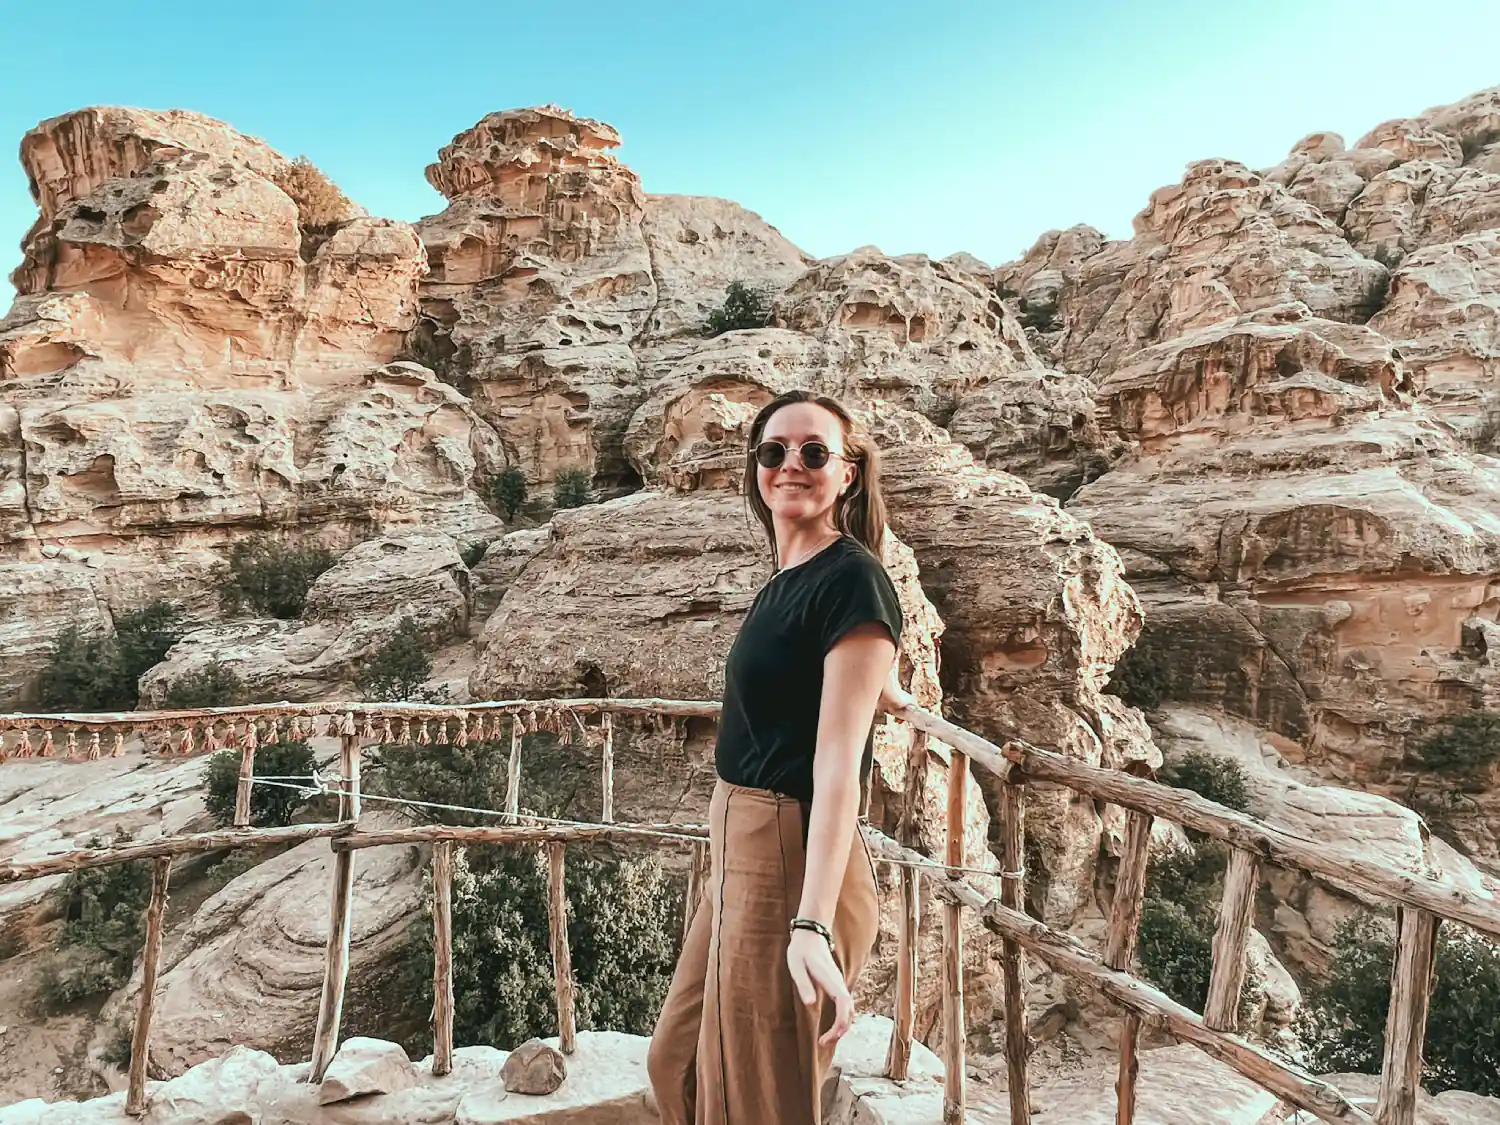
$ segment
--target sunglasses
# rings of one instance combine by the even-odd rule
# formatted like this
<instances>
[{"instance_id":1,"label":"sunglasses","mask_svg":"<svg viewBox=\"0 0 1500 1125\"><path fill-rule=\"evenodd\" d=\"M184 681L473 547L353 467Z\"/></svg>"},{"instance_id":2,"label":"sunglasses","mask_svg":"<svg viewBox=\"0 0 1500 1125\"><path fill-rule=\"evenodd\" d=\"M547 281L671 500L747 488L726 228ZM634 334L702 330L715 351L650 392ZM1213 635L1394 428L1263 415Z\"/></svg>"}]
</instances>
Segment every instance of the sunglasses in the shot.
<instances>
[{"instance_id":1,"label":"sunglasses","mask_svg":"<svg viewBox=\"0 0 1500 1125\"><path fill-rule=\"evenodd\" d=\"M789 452L794 450L798 452L803 466L809 470L817 470L823 468L832 457L848 460L845 455L830 450L827 445L819 441L810 441L798 446L790 446L778 440L766 440L758 444L755 449L755 457L758 464L766 469L775 469L783 464Z\"/></svg>"}]
</instances>

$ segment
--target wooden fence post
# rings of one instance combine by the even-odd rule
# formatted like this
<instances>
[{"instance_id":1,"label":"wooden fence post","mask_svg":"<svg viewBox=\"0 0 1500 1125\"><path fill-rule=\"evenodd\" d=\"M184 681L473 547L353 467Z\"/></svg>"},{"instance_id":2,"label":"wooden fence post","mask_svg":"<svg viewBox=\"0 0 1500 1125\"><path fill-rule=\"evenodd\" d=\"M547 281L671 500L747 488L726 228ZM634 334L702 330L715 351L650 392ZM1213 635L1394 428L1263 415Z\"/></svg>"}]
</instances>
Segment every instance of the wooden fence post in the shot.
<instances>
[{"instance_id":1,"label":"wooden fence post","mask_svg":"<svg viewBox=\"0 0 1500 1125\"><path fill-rule=\"evenodd\" d=\"M511 739L505 807L505 811L513 823L519 819L519 794L521 779L521 756L523 732L523 723L520 713L512 715Z\"/></svg>"},{"instance_id":2,"label":"wooden fence post","mask_svg":"<svg viewBox=\"0 0 1500 1125\"><path fill-rule=\"evenodd\" d=\"M614 765L612 716L607 711L602 715L603 743L601 774L602 798L602 806L601 823L611 823L614 819Z\"/></svg>"},{"instance_id":3,"label":"wooden fence post","mask_svg":"<svg viewBox=\"0 0 1500 1125\"><path fill-rule=\"evenodd\" d=\"M885 1068L886 1076L895 1081L904 1081L908 1078L914 1031L916 991L920 934L920 873L909 866L901 866L899 872L900 911L898 917L898 947L895 1007L892 1031ZM911 737L907 758L903 802L897 831L899 843L916 848L919 842L918 814L928 775L929 735L910 727Z\"/></svg>"},{"instance_id":4,"label":"wooden fence post","mask_svg":"<svg viewBox=\"0 0 1500 1125\"><path fill-rule=\"evenodd\" d=\"M345 990L347 983L351 918L354 851L334 852L334 868L329 931L325 955L325 973L315 1034L309 1079L313 1083L321 1083L336 1052ZM343 779L339 801L339 821L356 821L360 814L359 776L360 770L360 741L351 714L346 717L341 740L341 772Z\"/></svg>"},{"instance_id":5,"label":"wooden fence post","mask_svg":"<svg viewBox=\"0 0 1500 1125\"><path fill-rule=\"evenodd\" d=\"M1213 942L1211 975L1204 1015L1205 1025L1215 1030L1232 1031L1237 1028L1239 1000L1245 974L1248 938L1253 918L1254 900L1260 877L1259 859L1248 851L1236 848L1231 851L1224 887L1218 924Z\"/></svg>"},{"instance_id":6,"label":"wooden fence post","mask_svg":"<svg viewBox=\"0 0 1500 1125\"><path fill-rule=\"evenodd\" d=\"M1382 1074L1375 1118L1377 1125L1414 1125L1416 1096L1421 1076L1424 1041L1435 961L1439 920L1429 912L1402 907L1398 912L1398 943L1392 975L1392 992L1387 1023Z\"/></svg>"},{"instance_id":7,"label":"wooden fence post","mask_svg":"<svg viewBox=\"0 0 1500 1125\"><path fill-rule=\"evenodd\" d=\"M568 937L565 880L565 844L550 842L547 846L549 859L549 929L557 1005L560 1049L564 1054L571 1054L576 1049L576 1030L574 1008L574 986Z\"/></svg>"},{"instance_id":8,"label":"wooden fence post","mask_svg":"<svg viewBox=\"0 0 1500 1125\"><path fill-rule=\"evenodd\" d=\"M1153 819L1150 815L1132 811L1126 813L1124 843L1115 886L1104 964L1112 969L1128 971L1134 954L1145 894ZM1116 1088L1117 1102L1116 1125L1133 1125L1136 1105L1136 1088L1139 1070L1138 1048L1141 1020L1138 1013L1127 1010L1122 1020Z\"/></svg>"},{"instance_id":9,"label":"wooden fence post","mask_svg":"<svg viewBox=\"0 0 1500 1125\"><path fill-rule=\"evenodd\" d=\"M233 822L233 827L249 827L251 823L251 803L255 755L257 747L258 734L256 724L253 718L246 722L246 732L242 743Z\"/></svg>"},{"instance_id":10,"label":"wooden fence post","mask_svg":"<svg viewBox=\"0 0 1500 1125\"><path fill-rule=\"evenodd\" d=\"M436 1077L451 1073L453 1063L453 1038L454 1004L452 961L452 898L453 842L444 840L434 843L431 859L433 891L434 955L434 994L433 1013L434 1057L432 1072Z\"/></svg>"},{"instance_id":11,"label":"wooden fence post","mask_svg":"<svg viewBox=\"0 0 1500 1125\"><path fill-rule=\"evenodd\" d=\"M1011 1125L1029 1125L1031 1114L1028 1072L1028 1062L1032 1051L1026 1002L1024 953L1016 942L1004 938L1002 942L1002 972L1004 985L1008 1090ZM1018 773L1012 773L1013 780L1001 785L999 812L1001 827L1001 905L1019 912L1024 912L1025 883L1024 856L1024 789Z\"/></svg>"},{"instance_id":12,"label":"wooden fence post","mask_svg":"<svg viewBox=\"0 0 1500 1125\"><path fill-rule=\"evenodd\" d=\"M943 1003L943 1040L945 1075L943 1125L962 1125L966 1116L966 1027L964 1005L962 906L955 902L945 902L943 908L944 982ZM951 867L963 867L968 758L957 750L951 748L948 780L946 862ZM960 872L953 871L949 877L960 878Z\"/></svg>"},{"instance_id":13,"label":"wooden fence post","mask_svg":"<svg viewBox=\"0 0 1500 1125\"><path fill-rule=\"evenodd\" d=\"M146 915L146 932L142 964L142 981L137 1003L137 1014L132 1038L128 1077L128 1090L125 1111L130 1116L142 1116L147 1110L146 1084L150 1045L151 1024L153 1017L172 858L164 855L154 861L151 895Z\"/></svg>"}]
</instances>

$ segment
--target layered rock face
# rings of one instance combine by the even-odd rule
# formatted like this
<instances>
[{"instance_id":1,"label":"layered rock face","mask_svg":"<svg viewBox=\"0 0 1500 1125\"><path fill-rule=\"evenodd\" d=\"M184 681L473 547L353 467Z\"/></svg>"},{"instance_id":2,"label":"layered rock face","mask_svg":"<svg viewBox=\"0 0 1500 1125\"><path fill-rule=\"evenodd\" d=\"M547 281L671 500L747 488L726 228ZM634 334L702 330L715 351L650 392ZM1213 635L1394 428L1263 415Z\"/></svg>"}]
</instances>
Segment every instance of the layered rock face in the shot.
<instances>
[{"instance_id":1,"label":"layered rock face","mask_svg":"<svg viewBox=\"0 0 1500 1125\"><path fill-rule=\"evenodd\" d=\"M20 153L40 209L14 280L21 294L0 328L0 591L24 587L32 612L97 622L163 592L179 598L188 575L188 601L198 609L214 549L235 533L292 528L341 546L383 527L423 525L455 530L494 522L469 489L476 468L502 456L497 438L462 397L415 364L395 363L417 318L418 281L427 271L424 247L409 225L366 216L307 162L288 160L263 143L198 114L87 109L44 122L25 136ZM24 690L45 639L30 631L0 670L0 691Z\"/></svg>"},{"instance_id":2,"label":"layered rock face","mask_svg":"<svg viewBox=\"0 0 1500 1125\"><path fill-rule=\"evenodd\" d=\"M648 342L701 328L728 281L748 277L780 286L803 271L803 254L761 219L729 202L678 196L647 197L636 174L609 155L620 139L612 127L548 106L490 115L453 139L427 171L428 181L452 202L446 211L417 224L432 266L422 285L417 353L473 398L477 409L502 434L508 459L522 467L531 482L548 485L562 469L582 470L608 489L637 483L619 448L625 425L643 393L642 351Z\"/></svg>"},{"instance_id":3,"label":"layered rock face","mask_svg":"<svg viewBox=\"0 0 1500 1125\"><path fill-rule=\"evenodd\" d=\"M1325 778L1409 797L1420 766L1411 750L1435 717L1500 704L1493 652L1500 612L1500 468L1494 436L1500 405L1494 365L1495 241L1500 225L1494 202L1500 93L1492 90L1413 118L1384 123L1348 148L1336 134L1311 134L1279 166L1257 172L1225 160L1194 164L1181 183L1156 191L1128 240L1110 243L1088 227L1052 233L994 275L1043 359L1090 382L1099 432L1089 479L1066 505L1120 551L1147 618L1136 668L1169 697L1221 709L1259 724L1292 759L1314 762ZM1459 835L1483 854L1495 854L1482 800Z\"/></svg>"}]
</instances>

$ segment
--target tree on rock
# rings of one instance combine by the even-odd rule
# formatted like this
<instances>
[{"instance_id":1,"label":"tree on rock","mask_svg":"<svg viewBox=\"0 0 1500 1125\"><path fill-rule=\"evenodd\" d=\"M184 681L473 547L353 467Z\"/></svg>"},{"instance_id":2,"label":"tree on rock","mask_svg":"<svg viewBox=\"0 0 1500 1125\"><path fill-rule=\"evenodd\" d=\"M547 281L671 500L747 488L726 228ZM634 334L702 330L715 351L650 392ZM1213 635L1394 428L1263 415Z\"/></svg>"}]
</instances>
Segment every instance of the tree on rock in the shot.
<instances>
[{"instance_id":1,"label":"tree on rock","mask_svg":"<svg viewBox=\"0 0 1500 1125\"><path fill-rule=\"evenodd\" d=\"M727 286L722 306L710 314L708 324L708 335L712 337L731 331L765 327L770 318L770 302L765 294L741 281L734 281Z\"/></svg>"},{"instance_id":2,"label":"tree on rock","mask_svg":"<svg viewBox=\"0 0 1500 1125\"><path fill-rule=\"evenodd\" d=\"M589 475L584 470L575 468L561 470L557 475L554 484L554 504L557 509L568 509L582 506L590 502L591 496Z\"/></svg>"}]
</instances>

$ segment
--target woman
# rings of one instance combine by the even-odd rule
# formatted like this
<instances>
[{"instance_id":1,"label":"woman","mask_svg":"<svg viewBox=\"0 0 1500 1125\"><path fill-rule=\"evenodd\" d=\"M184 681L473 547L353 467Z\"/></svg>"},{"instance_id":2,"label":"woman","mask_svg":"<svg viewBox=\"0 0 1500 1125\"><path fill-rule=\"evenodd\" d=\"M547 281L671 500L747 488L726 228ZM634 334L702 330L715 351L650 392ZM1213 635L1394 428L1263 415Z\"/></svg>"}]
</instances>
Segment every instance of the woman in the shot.
<instances>
[{"instance_id":1,"label":"woman","mask_svg":"<svg viewBox=\"0 0 1500 1125\"><path fill-rule=\"evenodd\" d=\"M647 1055L649 1075L662 1125L801 1125L820 1122L820 1088L836 1043L853 1020L851 989L877 937L877 902L873 867L857 827L862 788L869 775L875 709L883 699L899 708L911 699L893 683L902 618L896 591L879 560L886 522L874 446L857 436L847 410L834 399L798 391L780 396L760 411L751 427L745 470L745 497L769 537L776 573L756 595L730 651L716 751L717 782L710 807L711 874L688 934Z\"/></svg>"}]
</instances>

